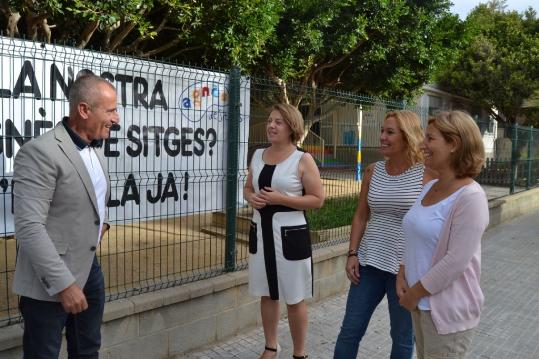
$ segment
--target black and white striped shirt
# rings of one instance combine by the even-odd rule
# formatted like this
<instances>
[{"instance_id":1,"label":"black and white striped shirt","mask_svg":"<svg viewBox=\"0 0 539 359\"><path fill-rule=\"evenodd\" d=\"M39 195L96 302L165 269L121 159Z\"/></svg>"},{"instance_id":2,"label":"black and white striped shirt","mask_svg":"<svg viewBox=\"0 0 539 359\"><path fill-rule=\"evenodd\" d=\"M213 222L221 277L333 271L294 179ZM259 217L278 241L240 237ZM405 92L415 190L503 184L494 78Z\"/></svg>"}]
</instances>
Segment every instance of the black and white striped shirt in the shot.
<instances>
[{"instance_id":1,"label":"black and white striped shirt","mask_svg":"<svg viewBox=\"0 0 539 359\"><path fill-rule=\"evenodd\" d=\"M422 190L422 183L424 168L423 164L414 165L401 174L394 176L389 175L386 170L384 161L375 162L374 170L371 180L367 199L370 210L370 219L360 244L358 252L358 257L361 265L368 265L395 274L397 273L404 253L404 239L402 225L403 217L411 207Z\"/></svg>"}]
</instances>

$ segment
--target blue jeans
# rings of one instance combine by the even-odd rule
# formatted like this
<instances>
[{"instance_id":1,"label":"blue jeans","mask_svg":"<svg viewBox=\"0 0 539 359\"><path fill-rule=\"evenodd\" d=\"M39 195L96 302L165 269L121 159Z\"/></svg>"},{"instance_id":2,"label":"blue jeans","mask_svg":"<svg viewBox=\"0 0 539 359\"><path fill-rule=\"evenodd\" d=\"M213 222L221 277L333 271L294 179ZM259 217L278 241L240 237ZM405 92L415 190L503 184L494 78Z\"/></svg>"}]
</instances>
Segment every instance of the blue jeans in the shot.
<instances>
[{"instance_id":1,"label":"blue jeans","mask_svg":"<svg viewBox=\"0 0 539 359\"><path fill-rule=\"evenodd\" d=\"M385 295L387 295L390 320L390 333L392 340L391 359L411 359L413 354L413 333L411 316L409 312L399 305L398 298L396 294L396 275L383 271L371 266L361 266L359 285L351 284L348 296L344 319L337 340L334 355L334 359L347 359L356 358L360 342L365 333L372 314Z\"/></svg>"},{"instance_id":2,"label":"blue jeans","mask_svg":"<svg viewBox=\"0 0 539 359\"><path fill-rule=\"evenodd\" d=\"M22 296L19 305L24 321L23 347L24 359L57 359L60 352L63 328L66 328L67 349L69 358L97 358L101 343L100 329L103 315L105 299L104 280L97 258L95 256L88 279L83 289L88 305L88 309L75 315L66 313L59 302L42 301Z\"/></svg>"}]
</instances>

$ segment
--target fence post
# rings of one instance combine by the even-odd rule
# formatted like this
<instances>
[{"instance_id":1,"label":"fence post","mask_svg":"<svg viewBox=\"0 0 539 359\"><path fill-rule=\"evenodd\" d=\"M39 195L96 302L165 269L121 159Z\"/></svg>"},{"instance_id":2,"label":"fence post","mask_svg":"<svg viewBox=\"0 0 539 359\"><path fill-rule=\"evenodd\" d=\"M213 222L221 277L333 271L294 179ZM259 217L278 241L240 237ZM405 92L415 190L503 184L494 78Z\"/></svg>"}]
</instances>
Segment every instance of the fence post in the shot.
<instances>
[{"instance_id":1,"label":"fence post","mask_svg":"<svg viewBox=\"0 0 539 359\"><path fill-rule=\"evenodd\" d=\"M529 189L531 184L532 178L532 161L533 163L532 156L532 152L533 132L533 126L530 126L529 137L528 143L527 164L528 164L527 169L527 174L526 189Z\"/></svg>"},{"instance_id":2,"label":"fence post","mask_svg":"<svg viewBox=\"0 0 539 359\"><path fill-rule=\"evenodd\" d=\"M357 133L358 135L357 148L356 181L361 181L362 179L361 173L362 161L362 154L361 150L362 142L362 135L363 113L362 106L361 104L356 108L357 116Z\"/></svg>"},{"instance_id":3,"label":"fence post","mask_svg":"<svg viewBox=\"0 0 539 359\"><path fill-rule=\"evenodd\" d=\"M513 127L512 146L511 159L510 182L510 194L513 194L515 189L515 182L517 174L517 153L518 145L517 147L518 137L518 124L514 123L513 122L512 129Z\"/></svg>"},{"instance_id":4,"label":"fence post","mask_svg":"<svg viewBox=\"0 0 539 359\"><path fill-rule=\"evenodd\" d=\"M239 67L234 67L230 70L229 77L229 105L227 149L226 198L226 226L225 249L225 271L235 271L236 239L236 225L237 203L238 167L239 143L240 101L240 87L241 73Z\"/></svg>"}]
</instances>

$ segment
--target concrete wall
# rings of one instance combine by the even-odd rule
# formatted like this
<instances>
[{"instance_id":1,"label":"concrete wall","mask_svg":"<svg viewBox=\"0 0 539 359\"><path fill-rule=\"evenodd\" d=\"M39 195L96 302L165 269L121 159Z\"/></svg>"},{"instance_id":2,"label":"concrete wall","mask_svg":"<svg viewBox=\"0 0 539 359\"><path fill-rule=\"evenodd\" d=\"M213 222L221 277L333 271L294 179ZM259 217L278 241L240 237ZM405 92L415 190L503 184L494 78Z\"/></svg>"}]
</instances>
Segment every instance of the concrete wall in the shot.
<instances>
[{"instance_id":1,"label":"concrete wall","mask_svg":"<svg viewBox=\"0 0 539 359\"><path fill-rule=\"evenodd\" d=\"M489 228L501 223L530 212L536 209L539 209L539 188L529 190L489 201L489 205L490 219Z\"/></svg>"},{"instance_id":2,"label":"concrete wall","mask_svg":"<svg viewBox=\"0 0 539 359\"><path fill-rule=\"evenodd\" d=\"M178 357L183 353L225 338L261 324L259 309L260 301L248 294L247 279L247 270L221 275L217 277L107 303L102 328L102 348L100 358L108 359L117 358L135 359ZM347 243L322 249L315 251L313 258L314 267L315 289L313 301L317 301L342 292L348 285L344 270L347 248ZM0 329L0 357L4 359L22 358L22 325L14 325ZM61 357L66 358L64 346Z\"/></svg>"},{"instance_id":3,"label":"concrete wall","mask_svg":"<svg viewBox=\"0 0 539 359\"><path fill-rule=\"evenodd\" d=\"M119 358L133 359L142 358L163 358L179 356L184 353L260 325L259 300L250 296L247 291L247 270L222 275L213 278L107 303L102 330L103 341L101 357L106 359ZM313 301L319 301L343 291L349 286L343 269L346 259L347 243L315 251L313 259L314 264L315 294ZM539 188L494 200L489 202L490 212L490 227L533 210L539 208ZM22 325L14 325L0 329L0 358L22 358ZM65 348L62 352L62 358L65 358Z\"/></svg>"}]
</instances>

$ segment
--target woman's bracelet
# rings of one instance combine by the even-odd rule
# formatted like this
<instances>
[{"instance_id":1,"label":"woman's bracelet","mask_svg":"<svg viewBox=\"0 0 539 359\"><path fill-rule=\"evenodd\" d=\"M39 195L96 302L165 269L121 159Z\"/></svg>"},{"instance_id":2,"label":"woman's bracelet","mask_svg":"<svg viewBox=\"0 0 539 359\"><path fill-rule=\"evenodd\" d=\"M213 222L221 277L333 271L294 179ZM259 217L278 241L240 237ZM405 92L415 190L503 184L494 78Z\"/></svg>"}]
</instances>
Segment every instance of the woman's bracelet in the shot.
<instances>
[{"instance_id":1,"label":"woman's bracelet","mask_svg":"<svg viewBox=\"0 0 539 359\"><path fill-rule=\"evenodd\" d=\"M357 250L349 250L348 253L348 257L358 256L357 255Z\"/></svg>"}]
</instances>

